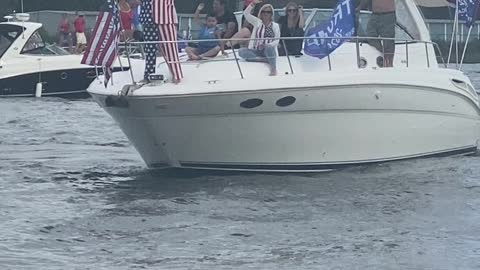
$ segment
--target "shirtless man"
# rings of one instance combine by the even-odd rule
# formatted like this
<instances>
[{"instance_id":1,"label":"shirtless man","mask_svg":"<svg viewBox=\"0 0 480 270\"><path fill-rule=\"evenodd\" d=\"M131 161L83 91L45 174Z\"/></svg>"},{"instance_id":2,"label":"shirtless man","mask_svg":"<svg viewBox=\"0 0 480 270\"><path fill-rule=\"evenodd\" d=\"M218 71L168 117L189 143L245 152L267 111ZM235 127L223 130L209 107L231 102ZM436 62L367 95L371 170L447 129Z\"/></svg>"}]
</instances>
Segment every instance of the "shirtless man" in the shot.
<instances>
[{"instance_id":1,"label":"shirtless man","mask_svg":"<svg viewBox=\"0 0 480 270\"><path fill-rule=\"evenodd\" d=\"M395 0L359 0L361 1L356 11L359 11L366 8L371 3L373 13L369 21L367 28L367 37L374 37L395 38L396 15L395 10ZM383 40L381 43L380 40L370 40L368 43L384 54L384 67L393 67L393 63L395 48L395 44L394 40Z\"/></svg>"}]
</instances>

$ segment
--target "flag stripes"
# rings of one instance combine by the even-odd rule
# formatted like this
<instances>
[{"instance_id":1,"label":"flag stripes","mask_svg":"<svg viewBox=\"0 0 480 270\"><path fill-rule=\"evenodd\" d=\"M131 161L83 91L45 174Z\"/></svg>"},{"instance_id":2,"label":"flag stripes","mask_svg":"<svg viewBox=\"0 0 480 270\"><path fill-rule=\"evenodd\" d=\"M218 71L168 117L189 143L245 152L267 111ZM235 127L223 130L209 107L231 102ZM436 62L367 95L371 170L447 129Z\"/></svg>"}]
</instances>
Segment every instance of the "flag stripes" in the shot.
<instances>
[{"instance_id":1,"label":"flag stripes","mask_svg":"<svg viewBox=\"0 0 480 270\"><path fill-rule=\"evenodd\" d=\"M111 67L114 62L118 52L118 48L117 47L119 40L121 28L120 23L119 12L113 0L106 0L106 1L100 12L94 27L93 30L92 37L83 56L81 63L93 66L105 67L105 79L107 83L110 78L111 74Z\"/></svg>"}]
</instances>

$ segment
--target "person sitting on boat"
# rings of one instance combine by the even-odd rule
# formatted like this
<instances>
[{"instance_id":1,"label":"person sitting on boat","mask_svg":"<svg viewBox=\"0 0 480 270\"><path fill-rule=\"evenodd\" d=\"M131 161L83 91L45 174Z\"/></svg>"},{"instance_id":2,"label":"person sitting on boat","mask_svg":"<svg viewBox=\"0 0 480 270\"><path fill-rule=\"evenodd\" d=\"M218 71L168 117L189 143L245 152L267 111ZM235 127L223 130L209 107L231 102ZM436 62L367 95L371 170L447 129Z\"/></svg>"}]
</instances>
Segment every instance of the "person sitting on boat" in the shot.
<instances>
[{"instance_id":1,"label":"person sitting on boat","mask_svg":"<svg viewBox=\"0 0 480 270\"><path fill-rule=\"evenodd\" d=\"M237 21L235 16L233 12L232 12L226 8L226 0L213 0L213 14L215 14L217 21L219 27L222 32L222 38L227 39L231 38L238 30L237 25Z\"/></svg>"},{"instance_id":2,"label":"person sitting on boat","mask_svg":"<svg viewBox=\"0 0 480 270\"><path fill-rule=\"evenodd\" d=\"M367 28L367 36L375 38L381 37L390 39L384 40L373 39L368 41L369 44L374 47L383 54L384 60L383 67L393 67L393 63L395 48L395 41L396 13L395 0L362 0L356 10L358 12L367 7L371 2L372 14L369 20Z\"/></svg>"},{"instance_id":3,"label":"person sitting on boat","mask_svg":"<svg viewBox=\"0 0 480 270\"><path fill-rule=\"evenodd\" d=\"M229 46L233 48L241 48L248 47L249 41L250 38L252 33L253 27L253 25L248 22L245 18L245 16L242 16L242 27L238 32L233 35L231 39L228 43ZM245 3L244 10L254 1L252 0L246 0ZM253 11L254 14L259 12L259 8L257 5L256 7Z\"/></svg>"},{"instance_id":4,"label":"person sitting on boat","mask_svg":"<svg viewBox=\"0 0 480 270\"><path fill-rule=\"evenodd\" d=\"M221 32L217 26L217 19L215 15L211 14L207 15L206 23L202 22L199 17L201 12L205 7L204 3L200 3L196 10L194 16L194 20L200 25L202 25L199 36L198 40L210 40L208 41L200 41L197 48L191 47L187 47L185 50L187 54L191 60L199 60L205 57L213 57L217 56L221 49L218 41L212 41L221 38Z\"/></svg>"},{"instance_id":5,"label":"person sitting on boat","mask_svg":"<svg viewBox=\"0 0 480 270\"><path fill-rule=\"evenodd\" d=\"M305 33L304 30L305 24L305 20L303 11L303 7L298 5L296 2L289 2L285 8L286 12L286 16L282 16L278 21L279 25L280 25L281 37L298 37L303 38ZM288 51L288 55L298 56L303 54L301 53L303 46L303 39L289 39L284 42L279 44L279 54L284 57Z\"/></svg>"},{"instance_id":6,"label":"person sitting on boat","mask_svg":"<svg viewBox=\"0 0 480 270\"><path fill-rule=\"evenodd\" d=\"M248 48L241 48L239 52L239 56L249 61L256 61L267 62L270 67L270 76L277 76L277 71L276 64L277 52L280 36L280 28L278 24L274 22L273 17L274 8L271 4L266 4L261 7L258 17L253 16L250 12L254 9L255 5L261 3L263 0L254 0L244 11L244 15L247 21L253 25L253 29Z\"/></svg>"}]
</instances>

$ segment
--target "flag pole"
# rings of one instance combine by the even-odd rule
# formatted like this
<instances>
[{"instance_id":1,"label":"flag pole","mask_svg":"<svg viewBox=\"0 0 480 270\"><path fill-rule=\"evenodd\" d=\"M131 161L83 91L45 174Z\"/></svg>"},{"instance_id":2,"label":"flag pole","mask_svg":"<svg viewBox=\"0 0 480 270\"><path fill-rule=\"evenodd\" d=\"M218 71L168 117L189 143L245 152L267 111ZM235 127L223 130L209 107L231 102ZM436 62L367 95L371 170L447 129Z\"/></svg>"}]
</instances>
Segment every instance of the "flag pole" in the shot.
<instances>
[{"instance_id":1,"label":"flag pole","mask_svg":"<svg viewBox=\"0 0 480 270\"><path fill-rule=\"evenodd\" d=\"M458 0L456 1L457 17L457 25L455 38L456 46L456 67L458 70L459 54L459 49L458 44L459 40L460 28L460 24L459 19L460 21L459 14L459 2Z\"/></svg>"},{"instance_id":2,"label":"flag pole","mask_svg":"<svg viewBox=\"0 0 480 270\"><path fill-rule=\"evenodd\" d=\"M457 30L458 14L458 1L457 3L457 7L455 11L454 23L452 31L451 41L449 51L447 62L448 65L450 63L453 47L454 38Z\"/></svg>"},{"instance_id":3,"label":"flag pole","mask_svg":"<svg viewBox=\"0 0 480 270\"><path fill-rule=\"evenodd\" d=\"M468 32L466 42L463 50L462 57L460 63L459 70L461 70L464 60L466 52L468 46L471 33L473 26L474 25L471 25Z\"/></svg>"},{"instance_id":4,"label":"flag pole","mask_svg":"<svg viewBox=\"0 0 480 270\"><path fill-rule=\"evenodd\" d=\"M25 30L25 26L24 28L25 22L26 21L22 20L22 39L25 39L25 34L24 36ZM21 0L21 11L23 17L24 9L24 2L25 1Z\"/></svg>"}]
</instances>

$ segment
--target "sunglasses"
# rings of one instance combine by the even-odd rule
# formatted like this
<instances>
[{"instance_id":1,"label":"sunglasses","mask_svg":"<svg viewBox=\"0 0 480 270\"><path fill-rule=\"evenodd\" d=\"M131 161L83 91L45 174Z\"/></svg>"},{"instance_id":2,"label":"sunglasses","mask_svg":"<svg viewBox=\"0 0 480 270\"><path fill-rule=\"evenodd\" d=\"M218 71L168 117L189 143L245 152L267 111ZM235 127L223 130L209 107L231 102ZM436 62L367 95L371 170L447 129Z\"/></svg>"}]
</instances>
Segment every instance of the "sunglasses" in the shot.
<instances>
[{"instance_id":1,"label":"sunglasses","mask_svg":"<svg viewBox=\"0 0 480 270\"><path fill-rule=\"evenodd\" d=\"M286 11L291 12L295 12L295 13L299 11L296 9L289 9Z\"/></svg>"},{"instance_id":2,"label":"sunglasses","mask_svg":"<svg viewBox=\"0 0 480 270\"><path fill-rule=\"evenodd\" d=\"M274 12L270 11L263 11L260 13L265 14L271 14Z\"/></svg>"}]
</instances>

